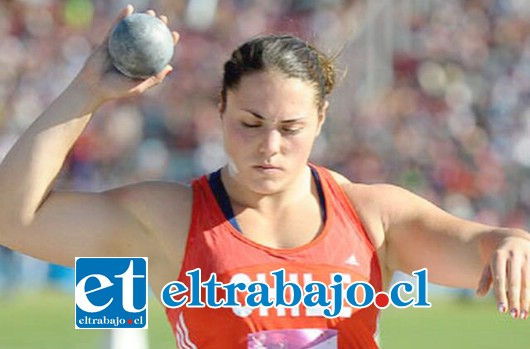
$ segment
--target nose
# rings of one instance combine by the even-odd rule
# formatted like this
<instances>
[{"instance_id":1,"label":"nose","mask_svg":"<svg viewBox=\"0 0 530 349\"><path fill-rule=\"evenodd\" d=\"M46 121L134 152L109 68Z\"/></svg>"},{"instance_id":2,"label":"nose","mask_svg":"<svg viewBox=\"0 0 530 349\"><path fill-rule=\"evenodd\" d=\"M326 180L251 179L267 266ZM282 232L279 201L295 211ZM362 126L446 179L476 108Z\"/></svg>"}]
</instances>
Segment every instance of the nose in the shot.
<instances>
[{"instance_id":1,"label":"nose","mask_svg":"<svg viewBox=\"0 0 530 349\"><path fill-rule=\"evenodd\" d=\"M265 132L261 141L259 149L260 153L268 157L272 156L279 152L281 147L281 134L278 130L274 129L272 130L268 130Z\"/></svg>"}]
</instances>

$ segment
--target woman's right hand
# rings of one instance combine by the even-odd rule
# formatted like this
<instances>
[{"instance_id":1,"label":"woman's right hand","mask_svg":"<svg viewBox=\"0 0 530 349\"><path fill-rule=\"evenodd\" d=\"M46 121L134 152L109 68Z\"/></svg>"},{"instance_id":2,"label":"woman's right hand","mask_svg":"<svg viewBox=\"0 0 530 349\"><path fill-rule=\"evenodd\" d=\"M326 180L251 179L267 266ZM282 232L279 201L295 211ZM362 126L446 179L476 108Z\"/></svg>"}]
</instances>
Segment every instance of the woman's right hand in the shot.
<instances>
[{"instance_id":1,"label":"woman's right hand","mask_svg":"<svg viewBox=\"0 0 530 349\"><path fill-rule=\"evenodd\" d=\"M74 83L81 83L88 90L97 106L107 101L117 99L135 96L139 95L148 89L162 82L167 75L173 69L169 64L159 73L144 80L137 80L129 78L117 71L112 64L108 49L108 43L110 32L115 25L121 20L134 12L134 8L130 4L123 9L115 20L111 28L103 42L96 48L87 60L81 71L75 78ZM175 45L178 42L179 36L178 32L172 31L173 40ZM168 20L166 16L162 15L158 17L167 25ZM156 13L152 10L145 12L156 17Z\"/></svg>"}]
</instances>

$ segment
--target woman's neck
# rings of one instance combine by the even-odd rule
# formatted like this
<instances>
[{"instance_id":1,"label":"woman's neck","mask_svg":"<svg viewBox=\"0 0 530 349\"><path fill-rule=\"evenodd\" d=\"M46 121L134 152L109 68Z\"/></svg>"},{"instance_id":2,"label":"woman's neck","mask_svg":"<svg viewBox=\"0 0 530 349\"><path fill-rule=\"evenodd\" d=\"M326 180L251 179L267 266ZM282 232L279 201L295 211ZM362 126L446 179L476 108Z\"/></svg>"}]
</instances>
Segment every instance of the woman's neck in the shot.
<instances>
[{"instance_id":1,"label":"woman's neck","mask_svg":"<svg viewBox=\"0 0 530 349\"><path fill-rule=\"evenodd\" d=\"M254 191L237 180L237 177L231 176L226 166L221 171L221 178L233 208L238 210L248 208L257 210L266 213L268 212L273 213L279 209L299 202L308 196L315 194L312 182L311 169L307 166L303 168L300 172L292 181L275 193L269 193L265 194Z\"/></svg>"}]
</instances>

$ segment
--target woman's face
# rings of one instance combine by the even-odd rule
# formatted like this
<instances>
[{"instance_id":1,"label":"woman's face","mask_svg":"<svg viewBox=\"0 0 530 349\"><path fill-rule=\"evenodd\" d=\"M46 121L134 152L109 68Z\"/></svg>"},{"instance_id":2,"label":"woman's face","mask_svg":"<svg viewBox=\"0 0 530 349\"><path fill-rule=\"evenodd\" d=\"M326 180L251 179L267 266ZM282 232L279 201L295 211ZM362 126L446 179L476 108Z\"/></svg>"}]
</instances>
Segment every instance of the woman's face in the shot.
<instances>
[{"instance_id":1,"label":"woman's face","mask_svg":"<svg viewBox=\"0 0 530 349\"><path fill-rule=\"evenodd\" d=\"M309 83L297 78L289 78L275 71L250 74L242 78L237 89L227 91L226 105L222 116L222 120L225 150L229 158L229 173L232 179L257 194L274 194L287 187L301 175L306 166L315 138L319 133L325 118L325 106L320 113L317 105L315 87Z\"/></svg>"}]
</instances>

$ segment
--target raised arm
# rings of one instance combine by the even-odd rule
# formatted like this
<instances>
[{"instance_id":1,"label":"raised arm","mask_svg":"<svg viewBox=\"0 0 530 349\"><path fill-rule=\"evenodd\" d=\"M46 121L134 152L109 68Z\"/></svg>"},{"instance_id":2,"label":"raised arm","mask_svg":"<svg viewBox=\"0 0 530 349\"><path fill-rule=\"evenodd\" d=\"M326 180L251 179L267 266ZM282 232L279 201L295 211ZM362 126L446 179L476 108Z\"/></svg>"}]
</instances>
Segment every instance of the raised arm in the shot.
<instances>
[{"instance_id":1,"label":"raised arm","mask_svg":"<svg viewBox=\"0 0 530 349\"><path fill-rule=\"evenodd\" d=\"M108 100L136 96L162 81L172 68L168 66L160 73L143 81L131 80L115 72L111 65L107 50L107 38L89 58L78 75L68 87L36 120L21 136L0 165L0 244L27 254L46 260L72 266L75 256L90 255L117 255L130 253L140 246L148 245L149 232L135 208L122 198L141 195L145 192L140 185L100 194L76 193L60 193L52 190L55 179L64 163L66 156L92 117L94 111ZM118 15L117 21L133 12L133 8L129 6ZM178 39L177 33L173 33L175 44ZM166 17L160 18L167 22Z\"/></svg>"}]
</instances>

